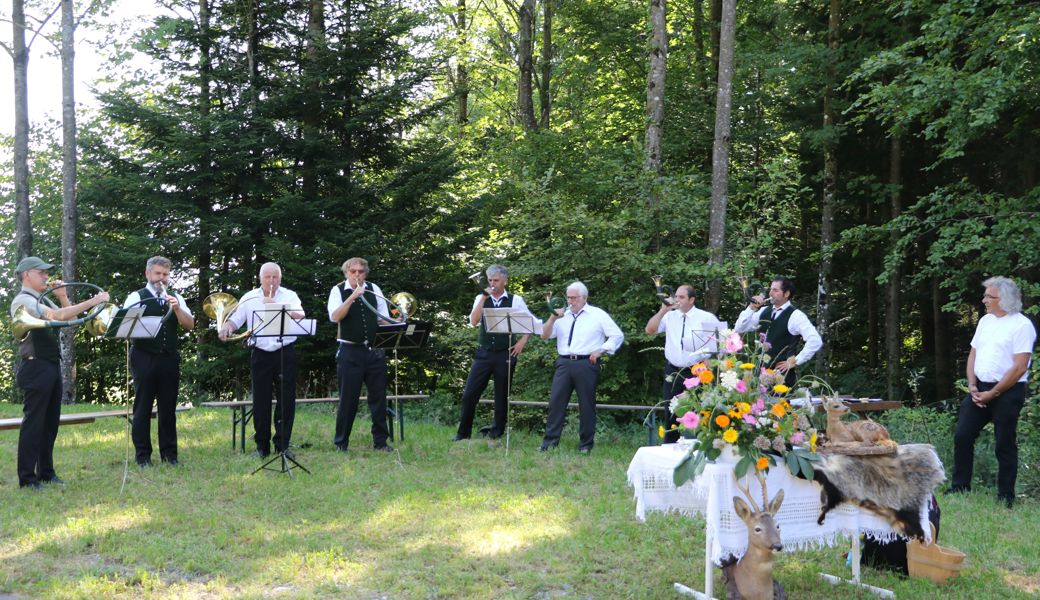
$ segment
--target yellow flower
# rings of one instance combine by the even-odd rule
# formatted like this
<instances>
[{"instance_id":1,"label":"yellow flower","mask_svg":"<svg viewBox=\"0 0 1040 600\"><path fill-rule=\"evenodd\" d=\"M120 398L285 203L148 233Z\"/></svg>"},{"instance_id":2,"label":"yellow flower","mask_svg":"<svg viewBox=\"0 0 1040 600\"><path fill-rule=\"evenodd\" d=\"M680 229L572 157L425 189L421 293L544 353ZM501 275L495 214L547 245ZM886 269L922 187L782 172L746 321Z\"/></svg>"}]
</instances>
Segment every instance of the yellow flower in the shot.
<instances>
[{"instance_id":1,"label":"yellow flower","mask_svg":"<svg viewBox=\"0 0 1040 600\"><path fill-rule=\"evenodd\" d=\"M715 422L719 428L725 428L729 426L730 422L730 418L726 415L720 414L715 418Z\"/></svg>"},{"instance_id":2,"label":"yellow flower","mask_svg":"<svg viewBox=\"0 0 1040 600\"><path fill-rule=\"evenodd\" d=\"M773 388L773 392L780 394L786 394L790 389L789 387L781 383L782 384L776 384Z\"/></svg>"},{"instance_id":3,"label":"yellow flower","mask_svg":"<svg viewBox=\"0 0 1040 600\"><path fill-rule=\"evenodd\" d=\"M725 431L722 437L725 442L732 444L736 442L739 436L736 430L732 428Z\"/></svg>"},{"instance_id":4,"label":"yellow flower","mask_svg":"<svg viewBox=\"0 0 1040 600\"><path fill-rule=\"evenodd\" d=\"M769 464L769 460L763 456L758 459L756 463L756 470L764 470L768 468Z\"/></svg>"},{"instance_id":5,"label":"yellow flower","mask_svg":"<svg viewBox=\"0 0 1040 600\"><path fill-rule=\"evenodd\" d=\"M663 425L661 425L658 430L658 434L659 438L663 439L665 436L665 430Z\"/></svg>"},{"instance_id":6,"label":"yellow flower","mask_svg":"<svg viewBox=\"0 0 1040 600\"><path fill-rule=\"evenodd\" d=\"M785 408L784 408L783 404L779 403L773 405L771 409L772 414L779 418L783 418L786 412Z\"/></svg>"},{"instance_id":7,"label":"yellow flower","mask_svg":"<svg viewBox=\"0 0 1040 600\"><path fill-rule=\"evenodd\" d=\"M740 419L741 415L739 411L733 410L731 410L727 412L728 416L732 419Z\"/></svg>"},{"instance_id":8,"label":"yellow flower","mask_svg":"<svg viewBox=\"0 0 1040 600\"><path fill-rule=\"evenodd\" d=\"M817 446L817 433L814 433L810 436L809 443L810 452L816 452Z\"/></svg>"},{"instance_id":9,"label":"yellow flower","mask_svg":"<svg viewBox=\"0 0 1040 600\"><path fill-rule=\"evenodd\" d=\"M751 407L749 403L745 402L738 402L736 405L738 410L743 414L747 414L751 412Z\"/></svg>"},{"instance_id":10,"label":"yellow flower","mask_svg":"<svg viewBox=\"0 0 1040 600\"><path fill-rule=\"evenodd\" d=\"M751 370L755 368L755 365L751 363L742 363L740 366L741 369L747 370Z\"/></svg>"},{"instance_id":11,"label":"yellow flower","mask_svg":"<svg viewBox=\"0 0 1040 600\"><path fill-rule=\"evenodd\" d=\"M724 362L727 370L732 370L734 366L734 362L732 359L728 359Z\"/></svg>"}]
</instances>

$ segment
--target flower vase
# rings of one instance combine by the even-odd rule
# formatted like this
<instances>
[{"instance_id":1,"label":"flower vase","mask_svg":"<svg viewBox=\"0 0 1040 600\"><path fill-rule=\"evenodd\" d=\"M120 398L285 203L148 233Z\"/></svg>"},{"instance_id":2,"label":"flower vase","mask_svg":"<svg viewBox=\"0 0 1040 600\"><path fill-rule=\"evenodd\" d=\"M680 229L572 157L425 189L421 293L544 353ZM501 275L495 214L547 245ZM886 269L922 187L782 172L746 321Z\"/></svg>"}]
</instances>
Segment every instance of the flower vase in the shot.
<instances>
[{"instance_id":1,"label":"flower vase","mask_svg":"<svg viewBox=\"0 0 1040 600\"><path fill-rule=\"evenodd\" d=\"M740 454L736 446L729 444L725 444L721 449L721 453L715 462L720 463L737 463L740 459Z\"/></svg>"}]
</instances>

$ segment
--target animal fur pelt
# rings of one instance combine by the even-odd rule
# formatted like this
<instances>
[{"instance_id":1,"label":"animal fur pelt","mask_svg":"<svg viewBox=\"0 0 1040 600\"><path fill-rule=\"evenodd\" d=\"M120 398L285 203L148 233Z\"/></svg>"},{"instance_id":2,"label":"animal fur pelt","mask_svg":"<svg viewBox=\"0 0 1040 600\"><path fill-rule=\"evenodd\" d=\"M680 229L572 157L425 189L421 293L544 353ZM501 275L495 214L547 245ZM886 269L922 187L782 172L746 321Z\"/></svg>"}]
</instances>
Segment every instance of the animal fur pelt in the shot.
<instances>
[{"instance_id":1,"label":"animal fur pelt","mask_svg":"<svg viewBox=\"0 0 1040 600\"><path fill-rule=\"evenodd\" d=\"M924 533L920 524L920 510L937 485L945 479L944 469L933 447L925 444L900 444L895 454L871 456L823 455L815 471L814 479L822 485L821 496L822 509L817 523L822 524L828 512L843 502L851 502L888 520L895 530L909 537L924 540Z\"/></svg>"}]
</instances>

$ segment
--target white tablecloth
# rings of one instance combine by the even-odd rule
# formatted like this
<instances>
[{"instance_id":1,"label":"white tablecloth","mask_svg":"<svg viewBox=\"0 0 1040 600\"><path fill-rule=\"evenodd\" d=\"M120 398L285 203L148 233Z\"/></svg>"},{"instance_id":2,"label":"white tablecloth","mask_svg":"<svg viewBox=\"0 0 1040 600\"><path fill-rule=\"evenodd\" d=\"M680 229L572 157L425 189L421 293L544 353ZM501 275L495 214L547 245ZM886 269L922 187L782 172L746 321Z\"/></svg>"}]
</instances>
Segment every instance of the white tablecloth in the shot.
<instances>
[{"instance_id":1,"label":"white tablecloth","mask_svg":"<svg viewBox=\"0 0 1040 600\"><path fill-rule=\"evenodd\" d=\"M688 450L677 443L640 448L632 459L628 471L628 483L634 488L637 518L642 521L649 510L702 516L706 521L711 560L718 565L726 555L742 556L746 549L747 529L733 509L733 496L747 500L737 487L733 472L734 462L708 463L700 476L677 489L673 483L673 469ZM796 478L782 464L770 468L766 486L771 500L781 488L786 493L777 517L785 552L792 552L813 547L831 546L853 533L861 533L880 541L890 541L899 537L886 521L875 515L846 503L830 510L822 527L816 523L821 509L820 486L814 482ZM761 489L755 476L747 477L747 486L758 505L762 505ZM928 532L927 509L923 504L920 517L923 530Z\"/></svg>"}]
</instances>

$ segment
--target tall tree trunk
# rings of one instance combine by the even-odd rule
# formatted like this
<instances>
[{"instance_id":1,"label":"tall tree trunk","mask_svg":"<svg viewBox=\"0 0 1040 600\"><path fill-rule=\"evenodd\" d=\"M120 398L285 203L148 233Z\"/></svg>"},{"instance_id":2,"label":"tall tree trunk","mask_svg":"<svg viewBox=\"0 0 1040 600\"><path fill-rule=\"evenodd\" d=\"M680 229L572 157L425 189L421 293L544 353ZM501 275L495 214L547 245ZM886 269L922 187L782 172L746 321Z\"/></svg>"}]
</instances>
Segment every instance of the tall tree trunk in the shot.
<instances>
[{"instance_id":1,"label":"tall tree trunk","mask_svg":"<svg viewBox=\"0 0 1040 600\"><path fill-rule=\"evenodd\" d=\"M317 137L320 126L319 119L323 109L322 105L320 79L318 74L321 70L319 63L325 44L324 0L309 0L308 12L306 60L305 70L310 71L310 76L305 79L308 91L303 118L303 137L306 143ZM318 187L317 176L313 165L317 157L307 150L303 166L302 194L304 199L316 198ZM308 142L305 147L312 147Z\"/></svg>"},{"instance_id":2,"label":"tall tree trunk","mask_svg":"<svg viewBox=\"0 0 1040 600\"><path fill-rule=\"evenodd\" d=\"M721 32L723 16L723 0L709 0L710 4L710 16L711 24L710 37L712 64L712 80L717 81L719 77L720 62L721 54Z\"/></svg>"},{"instance_id":3,"label":"tall tree trunk","mask_svg":"<svg viewBox=\"0 0 1040 600\"><path fill-rule=\"evenodd\" d=\"M697 77L697 88L705 92L708 89L710 81L708 78L706 66L707 62L707 57L705 52L704 33L705 24L704 19L703 0L695 0L693 4L694 16L695 70Z\"/></svg>"},{"instance_id":4,"label":"tall tree trunk","mask_svg":"<svg viewBox=\"0 0 1040 600\"><path fill-rule=\"evenodd\" d=\"M950 350L952 346L952 338L950 334L952 327L951 319L942 309L946 297L941 288L939 277L931 277L932 293L932 312L934 321L935 349L935 400L951 399L954 395L954 383L955 379L954 370L955 361Z\"/></svg>"},{"instance_id":5,"label":"tall tree trunk","mask_svg":"<svg viewBox=\"0 0 1040 600\"><path fill-rule=\"evenodd\" d=\"M903 390L901 367L902 349L901 316L902 259L899 259L891 270L886 287L885 332L886 387L888 400L902 400ZM902 211L902 159L901 136L897 133L890 138L889 182L890 188L890 221L898 219ZM890 244L893 248L898 244L900 233L894 230L890 234Z\"/></svg>"},{"instance_id":6,"label":"tall tree trunk","mask_svg":"<svg viewBox=\"0 0 1040 600\"><path fill-rule=\"evenodd\" d=\"M211 97L210 86L212 78L211 35L210 27L211 13L210 0L198 0L199 24L199 104L198 108L203 139L204 154L199 169L208 175L212 173L211 144ZM204 243L199 244L197 257L199 273L198 280L198 295L201 300L209 296L212 288L212 245L207 241L213 239L213 232L218 228L213 221L214 217L209 197L199 196L195 200L200 220L199 231ZM203 337L208 331L208 317L201 310L197 316L201 326L195 329L198 364L205 364L207 357Z\"/></svg>"},{"instance_id":7,"label":"tall tree trunk","mask_svg":"<svg viewBox=\"0 0 1040 600\"><path fill-rule=\"evenodd\" d=\"M469 67L469 55L466 0L457 0L455 20L457 44L455 78L455 90L457 107L456 114L456 123L461 125L468 123Z\"/></svg>"},{"instance_id":8,"label":"tall tree trunk","mask_svg":"<svg viewBox=\"0 0 1040 600\"><path fill-rule=\"evenodd\" d=\"M69 282L77 279L77 233L78 228L77 185L77 134L74 91L74 45L75 21L73 0L61 0L61 32L63 154L62 172L63 176L62 252L62 277ZM75 403L76 395L75 350L74 339L77 328L63 328L60 335L61 347L61 370L63 386L63 403Z\"/></svg>"},{"instance_id":9,"label":"tall tree trunk","mask_svg":"<svg viewBox=\"0 0 1040 600\"><path fill-rule=\"evenodd\" d=\"M554 13L554 0L543 0L543 15L541 61L541 75L539 87L540 113L540 127L544 130L548 130L550 126L551 100L551 76L553 56L552 41L552 25Z\"/></svg>"},{"instance_id":10,"label":"tall tree trunk","mask_svg":"<svg viewBox=\"0 0 1040 600\"><path fill-rule=\"evenodd\" d=\"M828 27L828 57L826 71L826 81L823 99L824 145L824 175L821 220L820 258L817 293L817 329L824 340L828 340L831 318L831 311L829 299L830 281L833 264L833 245L836 239L835 223L836 197L838 183L836 113L834 106L834 96L837 83L836 62L840 38L841 0L830 0L830 7ZM825 350L816 355L816 372L823 377L827 376L829 364L829 350ZM832 344L827 344L827 349L831 348Z\"/></svg>"},{"instance_id":11,"label":"tall tree trunk","mask_svg":"<svg viewBox=\"0 0 1040 600\"><path fill-rule=\"evenodd\" d=\"M534 116L533 97L533 47L534 25L534 12L536 8L536 0L523 0L519 8L519 38L517 62L519 67L519 73L517 89L519 118L523 127L526 131L533 131L538 127Z\"/></svg>"},{"instance_id":12,"label":"tall tree trunk","mask_svg":"<svg viewBox=\"0 0 1040 600\"><path fill-rule=\"evenodd\" d=\"M877 278L879 269L875 261L867 261L864 275L865 281L867 312L867 333L866 337L867 359L867 365L872 373L876 370L879 364L880 346L880 310L883 300L880 296ZM872 203L866 202L864 206L863 222L869 224L876 224L875 213Z\"/></svg>"},{"instance_id":13,"label":"tall tree trunk","mask_svg":"<svg viewBox=\"0 0 1040 600\"><path fill-rule=\"evenodd\" d=\"M734 64L735 36L735 8L736 0L722 0L719 52L718 87L716 102L715 129L712 165L712 195L710 209L709 236L709 264L716 266L721 265L724 257L728 194L728 157L730 145L731 110ZM722 281L714 278L709 284L707 298L707 311L717 313L720 305Z\"/></svg>"},{"instance_id":14,"label":"tall tree trunk","mask_svg":"<svg viewBox=\"0 0 1040 600\"><path fill-rule=\"evenodd\" d=\"M13 155L14 163L15 213L15 235L16 261L33 253L33 239L29 201L28 166L29 143L28 86L27 80L29 55L25 39L25 27L24 0L12 0L12 14L15 126Z\"/></svg>"},{"instance_id":15,"label":"tall tree trunk","mask_svg":"<svg viewBox=\"0 0 1040 600\"><path fill-rule=\"evenodd\" d=\"M666 0L649 0L649 18L651 34L646 100L647 118L644 167L650 174L657 175L661 169L662 126L664 119L664 109L668 43L666 17ZM656 206L657 195L651 193L649 197L653 206Z\"/></svg>"}]
</instances>

